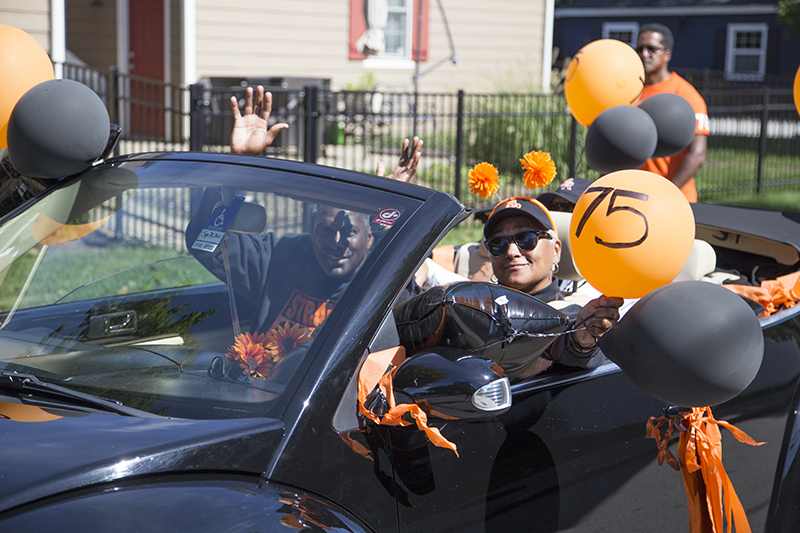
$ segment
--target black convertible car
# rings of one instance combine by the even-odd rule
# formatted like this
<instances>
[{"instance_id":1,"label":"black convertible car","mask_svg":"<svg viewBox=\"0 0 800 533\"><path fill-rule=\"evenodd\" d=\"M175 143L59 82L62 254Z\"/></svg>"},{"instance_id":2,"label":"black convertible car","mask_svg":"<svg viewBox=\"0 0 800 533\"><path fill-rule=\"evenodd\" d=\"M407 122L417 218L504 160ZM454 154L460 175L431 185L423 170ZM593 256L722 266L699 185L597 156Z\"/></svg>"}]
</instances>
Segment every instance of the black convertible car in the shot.
<instances>
[{"instance_id":1,"label":"black convertible car","mask_svg":"<svg viewBox=\"0 0 800 533\"><path fill-rule=\"evenodd\" d=\"M644 435L647 419L660 416L668 405L641 389L612 361L590 371L550 364L539 357L544 345L564 328L563 315L546 305L489 284L461 285L472 305L447 315L448 290L421 315L411 316L405 303L417 298L409 288L414 273L447 232L471 214L460 202L445 193L359 173L289 161L207 154L148 154L111 159L22 201L0 220L0 531L289 531L686 531L689 525L682 475L658 463L656 444ZM764 357L756 377L742 393L714 408L714 414L767 444L751 448L724 433L724 463L754 531L796 531L800 520L800 420L800 306L784 306L759 319L764 334ZM696 205L697 238L711 245L714 264L691 275L708 283L736 275L750 285L800 269L800 222L795 215ZM375 382L392 363L394 395L381 393ZM526 316L513 318L502 310L509 301ZM397 406L408 408L389 424Z\"/></svg>"}]
</instances>

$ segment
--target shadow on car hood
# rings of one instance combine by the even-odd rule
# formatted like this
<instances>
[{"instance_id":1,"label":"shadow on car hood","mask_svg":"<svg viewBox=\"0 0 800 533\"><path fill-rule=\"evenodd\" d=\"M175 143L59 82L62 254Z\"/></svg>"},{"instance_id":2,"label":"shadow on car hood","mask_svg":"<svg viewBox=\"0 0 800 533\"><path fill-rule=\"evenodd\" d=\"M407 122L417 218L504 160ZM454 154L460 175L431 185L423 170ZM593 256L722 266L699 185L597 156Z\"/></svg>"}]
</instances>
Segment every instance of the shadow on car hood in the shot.
<instances>
[{"instance_id":1,"label":"shadow on car hood","mask_svg":"<svg viewBox=\"0 0 800 533\"><path fill-rule=\"evenodd\" d=\"M283 422L273 419L200 420L139 418L99 413L91 414L76 411L20 406L27 408L27 414L12 420L0 419L0 438L3 442L0 472L0 512L46 497L98 483L104 483L133 476L194 471L262 474L283 434Z\"/></svg>"}]
</instances>

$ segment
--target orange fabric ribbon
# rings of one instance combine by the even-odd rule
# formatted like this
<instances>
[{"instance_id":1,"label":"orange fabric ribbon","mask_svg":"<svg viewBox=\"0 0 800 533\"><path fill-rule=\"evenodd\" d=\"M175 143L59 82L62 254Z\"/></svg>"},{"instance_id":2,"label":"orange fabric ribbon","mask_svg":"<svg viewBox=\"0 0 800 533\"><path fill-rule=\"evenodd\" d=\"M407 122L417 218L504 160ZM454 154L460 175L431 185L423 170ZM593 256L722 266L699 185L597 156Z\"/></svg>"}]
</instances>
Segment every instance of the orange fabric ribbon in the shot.
<instances>
[{"instance_id":1,"label":"orange fabric ribbon","mask_svg":"<svg viewBox=\"0 0 800 533\"><path fill-rule=\"evenodd\" d=\"M769 316L782 308L791 308L800 300L800 272L795 272L777 278L773 280L764 280L759 287L734 284L724 284L723 286L736 293L757 302L765 308L761 316Z\"/></svg>"},{"instance_id":2,"label":"orange fabric ribbon","mask_svg":"<svg viewBox=\"0 0 800 533\"><path fill-rule=\"evenodd\" d=\"M409 414L416 424L419 430L424 431L432 443L437 446L450 449L458 456L457 448L453 443L445 438L437 428L427 426L427 414L416 404L396 404L393 392L393 377L397 368L405 359L405 349L401 346L372 353L366 359L359 374L358 389L358 404L360 412L375 423L382 425L397 426L407 426L413 423L403 418L404 414ZM365 402L369 393L378 386L388 402L390 407L387 413L380 417L365 407Z\"/></svg>"},{"instance_id":3,"label":"orange fabric ribbon","mask_svg":"<svg viewBox=\"0 0 800 533\"><path fill-rule=\"evenodd\" d=\"M763 442L757 443L743 431L728 423L714 418L710 407L695 408L674 418L663 416L659 418L651 417L647 423L647 437L655 439L658 449L658 465L666 462L673 468L682 472L689 510L691 533L721 533L725 524L730 533L735 522L737 533L752 533L744 509L722 464L721 435L719 426L726 427L740 442L759 447ZM668 448L668 442L675 428L680 432L677 460ZM661 429L665 424L666 430L662 439Z\"/></svg>"}]
</instances>

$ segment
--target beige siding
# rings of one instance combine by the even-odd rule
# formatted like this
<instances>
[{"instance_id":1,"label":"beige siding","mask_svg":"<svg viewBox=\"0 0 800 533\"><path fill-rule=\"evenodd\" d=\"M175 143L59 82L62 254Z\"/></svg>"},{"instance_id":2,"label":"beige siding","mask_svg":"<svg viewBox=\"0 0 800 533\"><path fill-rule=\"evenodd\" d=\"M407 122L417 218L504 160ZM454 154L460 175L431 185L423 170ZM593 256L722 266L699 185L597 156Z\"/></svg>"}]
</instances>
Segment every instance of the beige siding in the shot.
<instances>
[{"instance_id":1,"label":"beige siding","mask_svg":"<svg viewBox=\"0 0 800 533\"><path fill-rule=\"evenodd\" d=\"M0 0L0 24L10 25L21 29L33 36L45 50L50 51L50 21L49 0Z\"/></svg>"},{"instance_id":2,"label":"beige siding","mask_svg":"<svg viewBox=\"0 0 800 533\"><path fill-rule=\"evenodd\" d=\"M364 74L371 72L383 88L399 90L413 90L414 65L400 69L372 68L348 59L349 2L345 0L241 0L233 7L220 0L197 0L197 77L229 76L258 77L275 76L329 78L334 89L357 83ZM464 65L458 67L446 62L420 78L420 91L427 92L466 90L492 90L514 84L538 89L540 83L545 0L442 0L458 55ZM429 47L428 61L421 64L421 72L452 54L437 0L430 1Z\"/></svg>"},{"instance_id":3,"label":"beige siding","mask_svg":"<svg viewBox=\"0 0 800 533\"><path fill-rule=\"evenodd\" d=\"M372 74L380 86L388 90L413 90L414 65L410 63L403 68L381 68L348 59L349 17L349 0L242 0L232 3L227 0L196 0L196 53L197 77L264 77L271 76L328 78L335 89L358 83L365 74ZM470 91L494 91L504 89L538 89L540 84L545 0L442 0L461 67L445 62L420 78L420 90L424 92L454 91L461 88ZM87 0L66 0L68 48L91 66L103 70L116 63L116 2L109 0L96 4ZM0 23L10 24L28 31L49 51L49 0L0 0ZM437 0L430 0L430 11L428 60L419 66L423 72L452 54ZM180 0L173 0L173 66L176 80L181 65L179 13Z\"/></svg>"}]
</instances>

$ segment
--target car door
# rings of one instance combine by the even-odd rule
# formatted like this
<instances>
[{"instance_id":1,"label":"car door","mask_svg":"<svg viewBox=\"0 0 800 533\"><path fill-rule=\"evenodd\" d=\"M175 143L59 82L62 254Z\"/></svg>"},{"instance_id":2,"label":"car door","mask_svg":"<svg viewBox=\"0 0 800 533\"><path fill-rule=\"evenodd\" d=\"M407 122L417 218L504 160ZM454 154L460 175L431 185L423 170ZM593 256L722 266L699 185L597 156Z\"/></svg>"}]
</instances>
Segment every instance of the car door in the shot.
<instances>
[{"instance_id":1,"label":"car door","mask_svg":"<svg viewBox=\"0 0 800 533\"><path fill-rule=\"evenodd\" d=\"M647 418L663 416L666 405L638 388L611 361L592 371L555 366L535 378L513 386L513 406L504 414L482 422L435 421L444 435L458 446L458 454L431 446L422 434L404 427L390 429L394 466L403 499L399 505L400 531L576 531L679 531L688 528L688 509L681 475L666 465L658 466L656 443L645 435ZM797 318L772 326L768 332L763 364L755 380L740 396L712 409L717 419L729 421L765 445L756 448L740 443L723 429L724 463L754 531L764 530L775 476L785 439L784 431L800 373ZM671 450L676 453L674 435Z\"/></svg>"}]
</instances>

